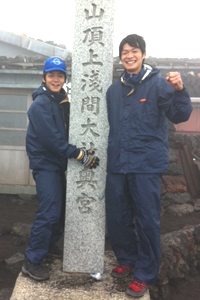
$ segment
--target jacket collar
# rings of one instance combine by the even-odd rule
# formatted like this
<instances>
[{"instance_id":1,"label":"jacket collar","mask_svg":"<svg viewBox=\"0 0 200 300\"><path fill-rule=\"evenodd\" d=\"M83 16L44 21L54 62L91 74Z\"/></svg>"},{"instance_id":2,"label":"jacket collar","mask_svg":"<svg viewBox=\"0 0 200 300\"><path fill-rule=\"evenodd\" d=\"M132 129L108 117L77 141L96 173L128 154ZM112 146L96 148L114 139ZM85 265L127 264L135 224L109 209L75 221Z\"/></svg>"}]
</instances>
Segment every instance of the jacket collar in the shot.
<instances>
[{"instance_id":1,"label":"jacket collar","mask_svg":"<svg viewBox=\"0 0 200 300\"><path fill-rule=\"evenodd\" d=\"M138 83L141 83L154 69L150 65L144 64L143 65L141 71L137 74L130 75L125 71L122 73L121 78L121 82L126 85L130 85Z\"/></svg>"}]
</instances>

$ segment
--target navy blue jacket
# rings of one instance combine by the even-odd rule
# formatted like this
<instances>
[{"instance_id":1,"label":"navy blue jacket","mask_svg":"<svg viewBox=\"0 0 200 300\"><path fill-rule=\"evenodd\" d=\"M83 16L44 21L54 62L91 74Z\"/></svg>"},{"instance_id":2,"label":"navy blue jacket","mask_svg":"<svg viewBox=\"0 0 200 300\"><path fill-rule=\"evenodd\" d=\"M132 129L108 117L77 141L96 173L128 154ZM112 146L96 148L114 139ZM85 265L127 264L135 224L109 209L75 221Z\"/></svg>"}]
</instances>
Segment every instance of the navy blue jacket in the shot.
<instances>
[{"instance_id":1,"label":"navy blue jacket","mask_svg":"<svg viewBox=\"0 0 200 300\"><path fill-rule=\"evenodd\" d=\"M29 121L26 138L26 148L30 163L30 169L35 170L60 171L65 171L67 166L67 158L77 157L79 150L74 146L69 144L67 140L67 130L66 126L68 126L67 113L69 113L69 102L64 101L67 96L62 88L61 93L53 93L43 85L32 93L33 101L27 113Z\"/></svg>"},{"instance_id":2,"label":"navy blue jacket","mask_svg":"<svg viewBox=\"0 0 200 300\"><path fill-rule=\"evenodd\" d=\"M108 117L110 128L108 142L108 150L107 171L114 173L165 173L168 168L168 132L167 119L176 124L182 122L187 121L192 111L192 106L190 98L186 90L176 91L172 88L164 78L158 75L159 70L146 65L144 65L140 73L129 78L125 79L124 75L116 82L111 85L106 92Z\"/></svg>"}]
</instances>

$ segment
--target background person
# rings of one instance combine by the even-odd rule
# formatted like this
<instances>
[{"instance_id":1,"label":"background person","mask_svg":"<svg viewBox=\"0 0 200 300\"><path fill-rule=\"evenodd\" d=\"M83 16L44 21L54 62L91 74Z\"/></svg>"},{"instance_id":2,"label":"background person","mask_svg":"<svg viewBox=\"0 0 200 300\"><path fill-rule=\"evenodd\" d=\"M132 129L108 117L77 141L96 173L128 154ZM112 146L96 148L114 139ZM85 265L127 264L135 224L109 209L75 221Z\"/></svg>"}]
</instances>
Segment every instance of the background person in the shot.
<instances>
[{"instance_id":1,"label":"background person","mask_svg":"<svg viewBox=\"0 0 200 300\"><path fill-rule=\"evenodd\" d=\"M33 101L28 111L29 124L27 129L26 144L27 153L30 161L30 167L33 171L33 176L36 183L36 188L38 200L38 208L32 228L28 245L25 251L25 257L22 272L27 275L36 280L45 280L49 278L49 272L41 263L47 254L54 257L62 257L62 252L56 245L63 234L64 229L66 189L66 180L65 173L67 166L67 159L75 158L87 168L95 168L99 163L98 157L94 156L94 151L90 150L82 150L68 143L69 105L69 100L63 86L66 80L67 72L65 62L57 57L46 59L43 69L43 81L41 86L32 93Z\"/></svg>"},{"instance_id":2,"label":"background person","mask_svg":"<svg viewBox=\"0 0 200 300\"><path fill-rule=\"evenodd\" d=\"M127 276L134 271L134 277L133 281L126 290L127 294L134 297L140 297L144 295L149 284L154 284L158 276L160 253L160 194L161 174L166 172L168 168L168 134L167 119L176 124L182 122L187 121L192 111L191 100L183 85L179 72L170 72L166 79L159 75L159 70L145 64L146 46L144 39L136 34L131 34L123 39L119 46L119 56L125 70L117 82L113 83L107 90L107 103L108 117L110 128L108 140L108 151L106 189L106 208L107 228L112 248L120 265L112 270L112 276L119 278Z\"/></svg>"}]
</instances>

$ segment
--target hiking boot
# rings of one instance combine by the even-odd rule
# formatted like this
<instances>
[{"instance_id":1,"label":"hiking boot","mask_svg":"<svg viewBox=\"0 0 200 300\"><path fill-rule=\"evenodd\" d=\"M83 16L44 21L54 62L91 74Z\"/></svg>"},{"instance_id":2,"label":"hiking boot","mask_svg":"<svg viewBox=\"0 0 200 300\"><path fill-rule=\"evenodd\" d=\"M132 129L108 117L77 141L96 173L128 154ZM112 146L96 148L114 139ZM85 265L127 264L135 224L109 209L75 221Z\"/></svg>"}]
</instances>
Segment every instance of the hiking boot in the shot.
<instances>
[{"instance_id":1,"label":"hiking boot","mask_svg":"<svg viewBox=\"0 0 200 300\"><path fill-rule=\"evenodd\" d=\"M133 282L129 285L127 291L126 289L126 294L133 297L142 297L146 292L148 288L146 283L141 281L138 279L134 278Z\"/></svg>"},{"instance_id":2,"label":"hiking boot","mask_svg":"<svg viewBox=\"0 0 200 300\"><path fill-rule=\"evenodd\" d=\"M24 263L22 267L22 273L26 275L27 275L33 279L40 281L49 279L49 273L46 267L45 267L40 264L36 264L32 263L26 258L24 259Z\"/></svg>"},{"instance_id":3,"label":"hiking boot","mask_svg":"<svg viewBox=\"0 0 200 300\"><path fill-rule=\"evenodd\" d=\"M116 278L122 278L126 277L133 272L133 268L130 266L120 265L116 267L112 270L111 275Z\"/></svg>"},{"instance_id":4,"label":"hiking boot","mask_svg":"<svg viewBox=\"0 0 200 300\"><path fill-rule=\"evenodd\" d=\"M63 256L63 250L62 250L57 246L52 247L50 248L48 253L47 255L48 257L57 258L62 258Z\"/></svg>"}]
</instances>

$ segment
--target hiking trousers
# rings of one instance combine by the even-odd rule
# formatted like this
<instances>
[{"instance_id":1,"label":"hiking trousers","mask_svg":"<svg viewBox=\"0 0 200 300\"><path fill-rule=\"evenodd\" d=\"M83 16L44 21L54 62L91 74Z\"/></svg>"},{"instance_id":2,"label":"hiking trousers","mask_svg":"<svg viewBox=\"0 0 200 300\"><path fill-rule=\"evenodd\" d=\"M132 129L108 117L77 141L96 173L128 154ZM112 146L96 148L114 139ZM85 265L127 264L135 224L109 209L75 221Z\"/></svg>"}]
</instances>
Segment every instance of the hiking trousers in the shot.
<instances>
[{"instance_id":1,"label":"hiking trousers","mask_svg":"<svg viewBox=\"0 0 200 300\"><path fill-rule=\"evenodd\" d=\"M153 284L157 278L159 269L160 253L160 213L161 209L160 200L160 194L161 174L132 174L108 173L106 181L106 213L107 229L112 248L114 252L119 264L130 266L134 266L134 277L148 284Z\"/></svg>"},{"instance_id":2,"label":"hiking trousers","mask_svg":"<svg viewBox=\"0 0 200 300\"><path fill-rule=\"evenodd\" d=\"M35 263L41 263L51 247L54 247L63 234L64 230L65 214L66 184L66 180L65 173L60 171L56 172L42 171L33 171L33 176L36 183L36 188L38 200L38 208L34 222L32 227L29 241L28 246L25 251L25 255L30 262Z\"/></svg>"}]
</instances>

